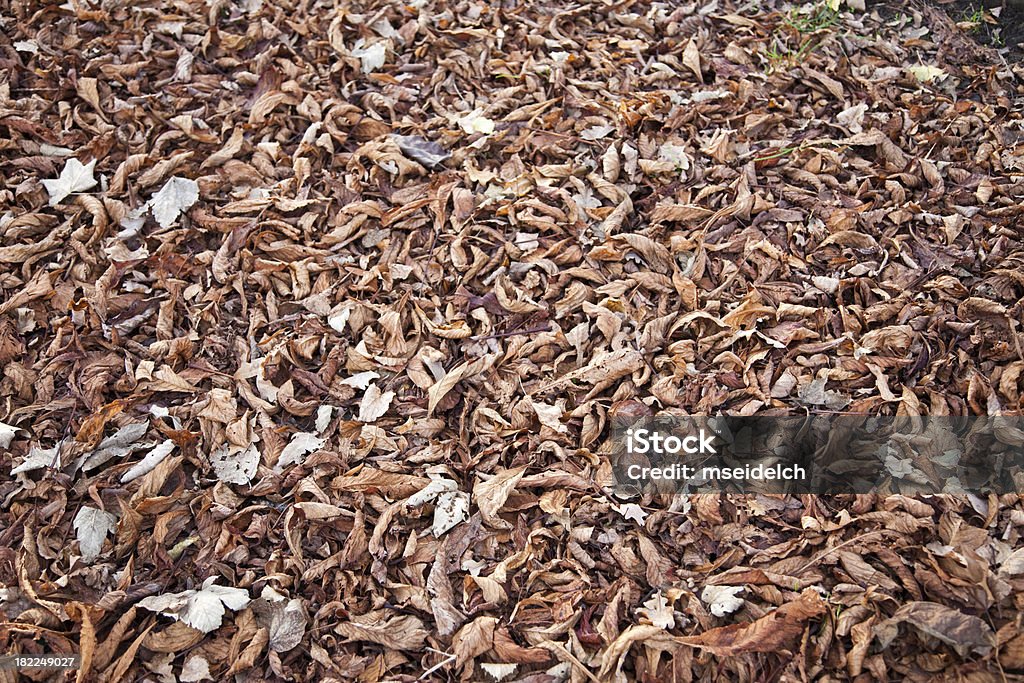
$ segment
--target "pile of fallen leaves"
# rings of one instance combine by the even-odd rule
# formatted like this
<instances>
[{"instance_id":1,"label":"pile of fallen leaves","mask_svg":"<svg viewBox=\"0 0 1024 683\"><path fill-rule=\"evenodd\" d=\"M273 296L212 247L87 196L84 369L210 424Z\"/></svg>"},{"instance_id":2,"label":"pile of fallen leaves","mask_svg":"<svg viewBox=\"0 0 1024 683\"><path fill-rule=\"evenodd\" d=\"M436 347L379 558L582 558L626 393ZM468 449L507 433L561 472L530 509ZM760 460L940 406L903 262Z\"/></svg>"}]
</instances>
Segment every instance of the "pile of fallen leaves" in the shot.
<instances>
[{"instance_id":1,"label":"pile of fallen leaves","mask_svg":"<svg viewBox=\"0 0 1024 683\"><path fill-rule=\"evenodd\" d=\"M1024 151L1022 68L999 61L933 8L710 2L433 2L358 4L272 0L71 0L63 5L0 0L0 653L81 653L80 681L677 680L1001 680L1024 673L1022 506L1018 496L615 496L605 444L616 411L752 414L835 411L884 415L1020 414L1024 389L1022 344Z\"/></svg>"}]
</instances>

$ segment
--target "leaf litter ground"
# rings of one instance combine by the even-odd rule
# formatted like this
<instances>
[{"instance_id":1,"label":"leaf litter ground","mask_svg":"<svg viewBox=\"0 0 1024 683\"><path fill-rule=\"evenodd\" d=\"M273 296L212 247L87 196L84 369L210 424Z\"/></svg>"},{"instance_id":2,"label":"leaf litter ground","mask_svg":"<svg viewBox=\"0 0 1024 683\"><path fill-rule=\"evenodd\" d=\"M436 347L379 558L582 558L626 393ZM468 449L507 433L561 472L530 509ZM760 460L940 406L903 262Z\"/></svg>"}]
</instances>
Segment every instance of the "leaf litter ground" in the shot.
<instances>
[{"instance_id":1,"label":"leaf litter ground","mask_svg":"<svg viewBox=\"0 0 1024 683\"><path fill-rule=\"evenodd\" d=\"M671 408L694 413L833 410L878 414L978 415L1022 410L1022 70L932 8L642 3L556 5L418 2L357 6L263 1L4 3L0 88L0 448L0 651L81 655L80 681L282 680L1009 680L1024 672L1021 602L1024 510L1017 496L701 496L620 500L608 488L608 413ZM26 671L32 681L77 676Z\"/></svg>"}]
</instances>

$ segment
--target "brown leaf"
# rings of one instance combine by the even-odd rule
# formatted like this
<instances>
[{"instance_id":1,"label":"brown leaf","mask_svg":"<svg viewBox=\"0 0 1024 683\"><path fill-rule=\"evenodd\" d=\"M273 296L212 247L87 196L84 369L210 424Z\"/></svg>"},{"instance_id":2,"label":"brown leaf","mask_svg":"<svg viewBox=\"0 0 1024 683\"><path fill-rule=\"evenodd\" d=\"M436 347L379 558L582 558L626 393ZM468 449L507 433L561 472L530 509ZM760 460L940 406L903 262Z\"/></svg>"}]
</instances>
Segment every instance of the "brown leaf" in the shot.
<instances>
[{"instance_id":1,"label":"brown leaf","mask_svg":"<svg viewBox=\"0 0 1024 683\"><path fill-rule=\"evenodd\" d=\"M479 655L492 649L494 645L494 635L497 619L493 617L481 616L463 626L454 636L452 642L452 648L456 658L456 667L461 667Z\"/></svg>"},{"instance_id":2,"label":"brown leaf","mask_svg":"<svg viewBox=\"0 0 1024 683\"><path fill-rule=\"evenodd\" d=\"M451 584L450 571L445 555L446 545L443 545L437 554L427 578L426 587L431 597L430 607L435 619L436 631L443 636L447 636L453 633L466 619L466 615L455 606L455 595Z\"/></svg>"},{"instance_id":3,"label":"brown leaf","mask_svg":"<svg viewBox=\"0 0 1024 683\"><path fill-rule=\"evenodd\" d=\"M773 652L790 648L803 632L807 621L824 613L828 608L816 590L810 588L803 591L798 599L781 606L776 610L751 623L735 624L709 630L696 636L679 638L678 642L697 647L718 656L730 656L754 652Z\"/></svg>"},{"instance_id":4,"label":"brown leaf","mask_svg":"<svg viewBox=\"0 0 1024 683\"><path fill-rule=\"evenodd\" d=\"M682 58L683 64L689 68L696 76L699 82L703 82L703 76L701 66L700 50L697 46L695 39L691 37L686 46Z\"/></svg>"},{"instance_id":5,"label":"brown leaf","mask_svg":"<svg viewBox=\"0 0 1024 683\"><path fill-rule=\"evenodd\" d=\"M81 683L86 680L90 672L96 647L96 634L92 619L89 614L90 608L78 602L71 602L64 607L69 616L80 623L79 645L80 649L80 664L76 678L76 683Z\"/></svg>"},{"instance_id":6,"label":"brown leaf","mask_svg":"<svg viewBox=\"0 0 1024 683\"><path fill-rule=\"evenodd\" d=\"M232 663L229 669L225 672L224 676L229 677L253 667L267 645L269 640L268 628L259 628L249 642L236 659Z\"/></svg>"},{"instance_id":7,"label":"brown leaf","mask_svg":"<svg viewBox=\"0 0 1024 683\"><path fill-rule=\"evenodd\" d=\"M100 675L98 680L102 683L115 683L124 680L124 676L135 659L136 654L139 648L149 635L151 630L156 626L156 622L153 622L143 631L136 638L126 650L122 654L115 663L110 666Z\"/></svg>"},{"instance_id":8,"label":"brown leaf","mask_svg":"<svg viewBox=\"0 0 1024 683\"><path fill-rule=\"evenodd\" d=\"M76 440L85 444L91 448L96 446L103 439L103 433L106 423L124 409L125 402L119 399L103 406L97 411L84 420L76 435Z\"/></svg>"},{"instance_id":9,"label":"brown leaf","mask_svg":"<svg viewBox=\"0 0 1024 683\"><path fill-rule=\"evenodd\" d=\"M546 650L533 647L522 647L513 640L507 628L503 626L496 628L494 634L494 653L500 661L512 663L533 664L544 664L551 661L552 655Z\"/></svg>"},{"instance_id":10,"label":"brown leaf","mask_svg":"<svg viewBox=\"0 0 1024 683\"><path fill-rule=\"evenodd\" d=\"M992 628L983 620L938 603L922 601L908 602L898 609L891 618L874 626L874 635L884 649L888 647L898 634L898 626L902 623L907 623L927 635L935 638L953 647L961 657L965 657L971 652L986 655L995 644Z\"/></svg>"},{"instance_id":11,"label":"brown leaf","mask_svg":"<svg viewBox=\"0 0 1024 683\"><path fill-rule=\"evenodd\" d=\"M501 528L510 528L511 524L499 518L498 514L526 471L526 466L502 471L489 480L477 482L473 488L473 499L479 508L484 521L492 527Z\"/></svg>"},{"instance_id":12,"label":"brown leaf","mask_svg":"<svg viewBox=\"0 0 1024 683\"><path fill-rule=\"evenodd\" d=\"M642 354L634 349L623 349L623 350L603 353L595 356L587 366L578 369L542 386L536 393L542 393L578 381L590 384L605 383L610 383L643 367L644 361Z\"/></svg>"},{"instance_id":13,"label":"brown leaf","mask_svg":"<svg viewBox=\"0 0 1024 683\"><path fill-rule=\"evenodd\" d=\"M411 615L392 616L388 610L376 610L365 614L351 617L350 621L338 624L334 631L351 641L372 642L389 648L414 652L422 649L428 634L421 620Z\"/></svg>"}]
</instances>

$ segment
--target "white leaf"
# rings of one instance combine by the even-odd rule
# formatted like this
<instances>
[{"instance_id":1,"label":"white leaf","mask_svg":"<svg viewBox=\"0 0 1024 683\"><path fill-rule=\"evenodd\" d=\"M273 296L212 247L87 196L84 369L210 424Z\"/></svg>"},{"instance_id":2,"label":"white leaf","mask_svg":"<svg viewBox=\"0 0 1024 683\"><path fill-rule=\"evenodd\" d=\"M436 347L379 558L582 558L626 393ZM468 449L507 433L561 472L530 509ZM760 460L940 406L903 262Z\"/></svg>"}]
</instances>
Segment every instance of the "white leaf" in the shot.
<instances>
[{"instance_id":1,"label":"white leaf","mask_svg":"<svg viewBox=\"0 0 1024 683\"><path fill-rule=\"evenodd\" d=\"M450 491L439 494L435 507L432 530L435 537L439 537L458 524L468 519L468 512L470 504L470 495L462 491Z\"/></svg>"},{"instance_id":2,"label":"white leaf","mask_svg":"<svg viewBox=\"0 0 1024 683\"><path fill-rule=\"evenodd\" d=\"M394 28L386 17L381 17L372 24L370 26L371 29L378 33L381 37L390 38L399 35L396 29Z\"/></svg>"},{"instance_id":3,"label":"white leaf","mask_svg":"<svg viewBox=\"0 0 1024 683\"><path fill-rule=\"evenodd\" d=\"M664 629L672 628L675 624L675 619L673 611L666 598L659 589L648 601L643 603L645 607L637 609L637 613L645 617L655 626Z\"/></svg>"},{"instance_id":4,"label":"white leaf","mask_svg":"<svg viewBox=\"0 0 1024 683\"><path fill-rule=\"evenodd\" d=\"M841 282L838 278L822 276L814 276L812 279L812 284L823 292L831 294L837 292Z\"/></svg>"},{"instance_id":5,"label":"white leaf","mask_svg":"<svg viewBox=\"0 0 1024 683\"><path fill-rule=\"evenodd\" d=\"M568 427L560 421L563 411L561 407L532 401L531 398L531 404L542 425L552 429L557 432L564 433L568 431Z\"/></svg>"},{"instance_id":6,"label":"white leaf","mask_svg":"<svg viewBox=\"0 0 1024 683\"><path fill-rule=\"evenodd\" d=\"M481 663L480 666L489 677L496 681L500 681L515 673L518 665L514 663Z\"/></svg>"},{"instance_id":7,"label":"white leaf","mask_svg":"<svg viewBox=\"0 0 1024 683\"><path fill-rule=\"evenodd\" d=\"M177 593L148 597L138 603L140 607L169 616L205 633L211 632L220 627L226 606L235 612L249 604L250 600L247 590L215 585L216 577L212 577L204 582L202 590L188 590Z\"/></svg>"},{"instance_id":8,"label":"white leaf","mask_svg":"<svg viewBox=\"0 0 1024 683\"><path fill-rule=\"evenodd\" d=\"M364 38L360 38L354 45L350 52L354 56L360 59L362 72L369 73L379 68L384 65L386 61L387 41L378 41L366 47Z\"/></svg>"},{"instance_id":9,"label":"white leaf","mask_svg":"<svg viewBox=\"0 0 1024 683\"><path fill-rule=\"evenodd\" d=\"M941 81L949 75L940 68L928 65L918 65L916 66L908 67L908 71L920 82L925 83L929 83L937 80Z\"/></svg>"},{"instance_id":10,"label":"white leaf","mask_svg":"<svg viewBox=\"0 0 1024 683\"><path fill-rule=\"evenodd\" d=\"M216 595L200 590L189 598L185 609L180 613L179 618L185 624L206 633L213 631L220 627L225 610L222 602Z\"/></svg>"},{"instance_id":11,"label":"white leaf","mask_svg":"<svg viewBox=\"0 0 1024 683\"><path fill-rule=\"evenodd\" d=\"M179 56L175 67L174 80L180 82L187 82L191 81L194 61L194 56L186 50L183 50Z\"/></svg>"},{"instance_id":12,"label":"white leaf","mask_svg":"<svg viewBox=\"0 0 1024 683\"><path fill-rule=\"evenodd\" d=\"M527 253L539 248L540 244L539 239L539 233L517 232L515 238L515 243L517 247Z\"/></svg>"},{"instance_id":13,"label":"white leaf","mask_svg":"<svg viewBox=\"0 0 1024 683\"><path fill-rule=\"evenodd\" d=\"M372 423L382 416L386 413L395 395L393 391L382 392L376 384L373 383L368 386L360 403L360 409L357 419L362 422Z\"/></svg>"},{"instance_id":14,"label":"white leaf","mask_svg":"<svg viewBox=\"0 0 1024 683\"><path fill-rule=\"evenodd\" d=\"M11 470L12 475L52 466L58 469L61 467L60 457L58 452L61 444L59 443L50 449L41 449L33 446L21 464Z\"/></svg>"},{"instance_id":15,"label":"white leaf","mask_svg":"<svg viewBox=\"0 0 1024 683\"><path fill-rule=\"evenodd\" d=\"M887 454L884 464L889 473L898 479L906 478L915 471L909 458L900 459Z\"/></svg>"},{"instance_id":16,"label":"white leaf","mask_svg":"<svg viewBox=\"0 0 1024 683\"><path fill-rule=\"evenodd\" d=\"M468 134L481 133L485 135L489 135L495 131L495 122L484 116L482 109L478 108L459 119L459 124L464 131Z\"/></svg>"},{"instance_id":17,"label":"white leaf","mask_svg":"<svg viewBox=\"0 0 1024 683\"><path fill-rule=\"evenodd\" d=\"M195 204L199 197L199 189L196 181L175 176L170 178L158 192L150 199L150 206L157 223L163 228L168 228L176 221L179 215Z\"/></svg>"},{"instance_id":18,"label":"white leaf","mask_svg":"<svg viewBox=\"0 0 1024 683\"><path fill-rule=\"evenodd\" d=\"M46 179L41 181L50 196L49 204L51 207L55 206L71 193L88 190L98 184L93 175L96 163L95 159L84 165L75 158L69 158L58 179Z\"/></svg>"},{"instance_id":19,"label":"white leaf","mask_svg":"<svg viewBox=\"0 0 1024 683\"><path fill-rule=\"evenodd\" d=\"M200 655L191 655L184 663L181 673L178 678L181 683L196 683L203 680L213 680L210 671L208 661Z\"/></svg>"},{"instance_id":20,"label":"white leaf","mask_svg":"<svg viewBox=\"0 0 1024 683\"><path fill-rule=\"evenodd\" d=\"M35 41L31 40L27 41L15 41L13 44L14 49L19 52L25 52L35 54L39 52L39 46Z\"/></svg>"},{"instance_id":21,"label":"white leaf","mask_svg":"<svg viewBox=\"0 0 1024 683\"><path fill-rule=\"evenodd\" d=\"M139 439L143 437L148 429L148 422L139 422L135 423L131 423L122 427L112 435L105 438L97 445L97 450L109 448L118 448L134 444Z\"/></svg>"},{"instance_id":22,"label":"white leaf","mask_svg":"<svg viewBox=\"0 0 1024 683\"><path fill-rule=\"evenodd\" d=\"M149 426L148 421L129 424L121 428L114 434L103 439L96 448L87 458L82 467L83 471L93 469L114 458L124 457L133 451L143 447L145 444L137 443L145 434Z\"/></svg>"},{"instance_id":23,"label":"white leaf","mask_svg":"<svg viewBox=\"0 0 1024 683\"><path fill-rule=\"evenodd\" d=\"M302 462L307 454L322 449L327 440L317 437L315 434L307 432L298 432L293 435L290 441L281 452L277 464L274 468L276 472L281 472L285 467Z\"/></svg>"},{"instance_id":24,"label":"white leaf","mask_svg":"<svg viewBox=\"0 0 1024 683\"><path fill-rule=\"evenodd\" d=\"M718 586L710 585L705 586L701 594L701 600L707 604L712 614L718 617L735 612L743 606L744 600L735 596L745 589L741 586L730 586L724 585Z\"/></svg>"},{"instance_id":25,"label":"white leaf","mask_svg":"<svg viewBox=\"0 0 1024 683\"><path fill-rule=\"evenodd\" d=\"M321 435L328 427L331 421L333 413L333 407L325 404L318 407L317 411L317 415L315 423L316 432Z\"/></svg>"},{"instance_id":26,"label":"white leaf","mask_svg":"<svg viewBox=\"0 0 1024 683\"><path fill-rule=\"evenodd\" d=\"M266 370L265 366L269 359L265 357L258 362L258 370L255 376L255 380L257 388L262 398L271 404L276 403L279 390L266 376Z\"/></svg>"},{"instance_id":27,"label":"white leaf","mask_svg":"<svg viewBox=\"0 0 1024 683\"><path fill-rule=\"evenodd\" d=\"M217 577L210 577L204 581L201 592L208 592L217 596L226 606L234 611L240 610L250 602L248 591L243 589L216 585L216 581Z\"/></svg>"},{"instance_id":28,"label":"white leaf","mask_svg":"<svg viewBox=\"0 0 1024 683\"><path fill-rule=\"evenodd\" d=\"M638 525L643 526L645 519L648 514L638 504L630 503L613 508L626 519L635 521Z\"/></svg>"},{"instance_id":29,"label":"white leaf","mask_svg":"<svg viewBox=\"0 0 1024 683\"><path fill-rule=\"evenodd\" d=\"M9 448L10 444L13 439L18 428L4 423L0 421L0 448Z\"/></svg>"},{"instance_id":30,"label":"white leaf","mask_svg":"<svg viewBox=\"0 0 1024 683\"><path fill-rule=\"evenodd\" d=\"M41 143L39 147L39 153L45 156L68 157L73 155L74 151L66 147L52 145L45 143Z\"/></svg>"},{"instance_id":31,"label":"white leaf","mask_svg":"<svg viewBox=\"0 0 1024 683\"><path fill-rule=\"evenodd\" d=\"M378 379L380 375L373 371L363 371L343 380L339 383L361 390L365 390L374 379Z\"/></svg>"},{"instance_id":32,"label":"white leaf","mask_svg":"<svg viewBox=\"0 0 1024 683\"><path fill-rule=\"evenodd\" d=\"M150 472L174 450L175 444L172 440L168 439L155 447L144 456L142 460L131 467L121 478L121 483L127 483Z\"/></svg>"},{"instance_id":33,"label":"white leaf","mask_svg":"<svg viewBox=\"0 0 1024 683\"><path fill-rule=\"evenodd\" d=\"M351 307L345 306L344 308L336 309L329 314L327 319L330 327L339 333L344 333L345 327L351 313Z\"/></svg>"},{"instance_id":34,"label":"white leaf","mask_svg":"<svg viewBox=\"0 0 1024 683\"><path fill-rule=\"evenodd\" d=\"M219 480L225 483L242 485L249 484L257 472L260 457L260 453L255 444L250 444L245 450L225 444L211 454L210 461L215 474Z\"/></svg>"},{"instance_id":35,"label":"white leaf","mask_svg":"<svg viewBox=\"0 0 1024 683\"><path fill-rule=\"evenodd\" d=\"M418 507L434 500L439 494L458 490L458 486L456 482L448 479L441 478L431 480L424 488L406 499L405 504L408 507Z\"/></svg>"},{"instance_id":36,"label":"white leaf","mask_svg":"<svg viewBox=\"0 0 1024 683\"><path fill-rule=\"evenodd\" d=\"M838 123L854 134L862 132L862 125L865 114L868 108L867 104L862 103L846 109L839 113L836 117Z\"/></svg>"},{"instance_id":37,"label":"white leaf","mask_svg":"<svg viewBox=\"0 0 1024 683\"><path fill-rule=\"evenodd\" d=\"M1012 552L1003 560L999 569L1000 576L1018 576L1024 573L1024 548L1020 548Z\"/></svg>"},{"instance_id":38,"label":"white leaf","mask_svg":"<svg viewBox=\"0 0 1024 683\"><path fill-rule=\"evenodd\" d=\"M827 376L820 376L815 379L804 387L798 393L798 398L806 404L820 405L825 406L833 410L840 410L850 403L850 399L839 392L831 390L825 390L828 380Z\"/></svg>"},{"instance_id":39,"label":"white leaf","mask_svg":"<svg viewBox=\"0 0 1024 683\"><path fill-rule=\"evenodd\" d=\"M605 137L616 129L614 126L604 125L599 126L594 126L585 130L580 133L580 137L589 141L595 141Z\"/></svg>"},{"instance_id":40,"label":"white leaf","mask_svg":"<svg viewBox=\"0 0 1024 683\"><path fill-rule=\"evenodd\" d=\"M572 195L573 200L575 201L579 209L596 208L601 206L602 204L601 200L595 197L589 186L584 186L582 190L576 194Z\"/></svg>"},{"instance_id":41,"label":"white leaf","mask_svg":"<svg viewBox=\"0 0 1024 683\"><path fill-rule=\"evenodd\" d=\"M676 168L683 171L689 170L691 166L691 161L684 146L676 145L666 142L661 145L659 149L659 160L669 162L675 165Z\"/></svg>"},{"instance_id":42,"label":"white leaf","mask_svg":"<svg viewBox=\"0 0 1024 683\"><path fill-rule=\"evenodd\" d=\"M83 560L91 563L100 553L106 534L113 530L117 520L115 515L93 507L83 506L79 511L73 522L77 535Z\"/></svg>"},{"instance_id":43,"label":"white leaf","mask_svg":"<svg viewBox=\"0 0 1024 683\"><path fill-rule=\"evenodd\" d=\"M684 65L693 71L698 80L703 83L702 67L701 65L700 50L696 44L695 38L691 36L684 50L682 60Z\"/></svg>"}]
</instances>

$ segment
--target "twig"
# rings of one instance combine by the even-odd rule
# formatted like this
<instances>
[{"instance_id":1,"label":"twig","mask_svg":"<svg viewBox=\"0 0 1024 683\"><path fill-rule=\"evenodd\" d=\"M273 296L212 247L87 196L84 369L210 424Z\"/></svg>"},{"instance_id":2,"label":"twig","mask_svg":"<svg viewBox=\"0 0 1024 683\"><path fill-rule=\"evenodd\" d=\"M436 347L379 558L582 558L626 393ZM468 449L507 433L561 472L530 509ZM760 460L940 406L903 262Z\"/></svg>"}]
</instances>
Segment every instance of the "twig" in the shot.
<instances>
[{"instance_id":1,"label":"twig","mask_svg":"<svg viewBox=\"0 0 1024 683\"><path fill-rule=\"evenodd\" d=\"M550 331L550 324L544 324L544 325L523 330L515 330L483 336L473 336L469 338L474 341L479 341L491 339L502 338L512 336L533 334L536 333Z\"/></svg>"},{"instance_id":2,"label":"twig","mask_svg":"<svg viewBox=\"0 0 1024 683\"><path fill-rule=\"evenodd\" d=\"M802 566L794 575L798 576L812 566L817 563L826 556L846 546L869 537L893 531L889 529L881 529L854 537L832 548L825 549L819 553Z\"/></svg>"},{"instance_id":3,"label":"twig","mask_svg":"<svg viewBox=\"0 0 1024 683\"><path fill-rule=\"evenodd\" d=\"M417 680L423 680L434 672L449 664L457 658L455 654L450 654L431 649L433 651L446 656L447 658L422 673Z\"/></svg>"}]
</instances>

